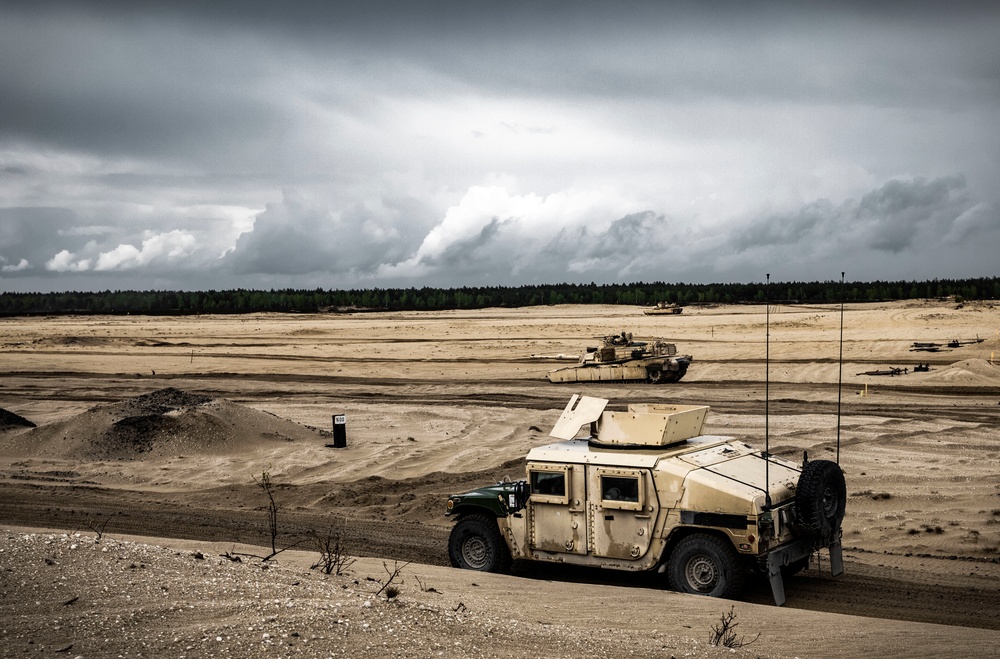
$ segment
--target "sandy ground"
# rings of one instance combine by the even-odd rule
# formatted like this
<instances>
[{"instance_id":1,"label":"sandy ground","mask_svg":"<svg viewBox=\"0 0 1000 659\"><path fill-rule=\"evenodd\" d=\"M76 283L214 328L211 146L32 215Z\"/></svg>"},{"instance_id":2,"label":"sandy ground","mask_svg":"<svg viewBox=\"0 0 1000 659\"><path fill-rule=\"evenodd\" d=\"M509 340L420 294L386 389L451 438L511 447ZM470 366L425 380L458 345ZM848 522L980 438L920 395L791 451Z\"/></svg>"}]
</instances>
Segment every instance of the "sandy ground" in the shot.
<instances>
[{"instance_id":1,"label":"sandy ground","mask_svg":"<svg viewBox=\"0 0 1000 659\"><path fill-rule=\"evenodd\" d=\"M285 652L465 656L600 656L634 638L636 654L705 654L708 628L726 608L725 603L668 593L653 579L518 565L514 576L474 575L445 568L449 520L442 515L445 496L523 471L523 453L542 442L572 392L606 397L619 409L635 401L711 404L707 430L763 446L765 378L770 392L768 431L771 450L784 455L836 458L838 381L842 376L840 454L850 493L845 523L846 575L837 579L814 567L786 585L786 608L770 607L767 585L755 583L735 607L749 636L762 633L748 656L857 656L861 651L900 656L995 653L1000 636L1000 371L1000 309L990 305L930 301L847 306L844 316L843 368L838 363L841 310L836 306L774 306L770 313L770 368L765 370L765 309L751 306L690 307L681 315L645 317L637 307L571 306L436 313L158 317L65 317L0 319L0 408L12 414L0 416L0 525L13 530L0 537L3 616L26 615L4 629L5 654L31 653L61 643L86 656L122 655L244 655L261 640L261 625L236 623L248 593L233 584L223 619L188 618L181 634L152 614L106 648L82 621L123 611L87 594L87 606L63 605L79 567L53 555L53 565L23 560L85 549L106 560L111 542L125 559L93 563L97 584L127 561L133 535L195 540L210 562L136 543L171 579L200 584L207 565L234 584L262 572L254 561L236 564L217 556L239 543L268 544L262 492L252 479L269 472L281 507L279 543L308 542L310 532L339 531L351 553L363 557L343 584L308 570L309 552L274 567L291 572L264 590L295 580L313 589L300 611L335 606L326 589L338 588L386 615L432 607L427 623L405 626L418 645L371 646L371 637L318 631L307 613L280 633L313 634L315 642L281 646ZM681 383L657 386L636 383L553 386L543 374L568 362L530 356L578 353L597 336L623 331L672 341L696 359ZM399 599L372 598L369 578L383 578L382 561L412 562ZM176 584L154 597L157 607L208 606L219 592ZM979 338L985 341L935 352L911 352L911 343ZM328 448L333 414L346 414L347 448ZM931 370L890 377L862 373L928 363ZM540 642L557 628L566 630L564 654ZM444 603L413 583L419 573L449 598ZM74 535L25 535L18 527L53 527ZM58 620L72 620L80 636L51 634ZM460 602L489 602L470 612L449 610ZM181 646L143 645L142 637L175 642ZM612 600L617 614L605 614L595 603ZM479 616L462 631L457 614ZM38 425L26 428L13 414Z\"/></svg>"}]
</instances>

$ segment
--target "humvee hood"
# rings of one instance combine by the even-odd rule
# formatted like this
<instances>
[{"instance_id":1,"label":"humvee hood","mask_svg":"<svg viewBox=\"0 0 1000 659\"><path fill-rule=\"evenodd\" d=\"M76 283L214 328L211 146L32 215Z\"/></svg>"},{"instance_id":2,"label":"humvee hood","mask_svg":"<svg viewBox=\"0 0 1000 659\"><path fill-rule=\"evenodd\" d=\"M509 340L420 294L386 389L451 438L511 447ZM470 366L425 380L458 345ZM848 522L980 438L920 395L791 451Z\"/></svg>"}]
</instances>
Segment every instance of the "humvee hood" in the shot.
<instances>
[{"instance_id":1,"label":"humvee hood","mask_svg":"<svg viewBox=\"0 0 1000 659\"><path fill-rule=\"evenodd\" d=\"M738 501L755 501L759 510L763 501L765 492L761 486L765 481L765 475L769 480L769 488L773 506L777 506L793 498L800 471L798 465L772 455L769 461L747 445L739 442L730 442L679 456L680 460L694 467L686 476L685 491L690 497L705 487L707 491L713 491L730 505L737 505ZM719 505L727 505L721 501Z\"/></svg>"}]
</instances>

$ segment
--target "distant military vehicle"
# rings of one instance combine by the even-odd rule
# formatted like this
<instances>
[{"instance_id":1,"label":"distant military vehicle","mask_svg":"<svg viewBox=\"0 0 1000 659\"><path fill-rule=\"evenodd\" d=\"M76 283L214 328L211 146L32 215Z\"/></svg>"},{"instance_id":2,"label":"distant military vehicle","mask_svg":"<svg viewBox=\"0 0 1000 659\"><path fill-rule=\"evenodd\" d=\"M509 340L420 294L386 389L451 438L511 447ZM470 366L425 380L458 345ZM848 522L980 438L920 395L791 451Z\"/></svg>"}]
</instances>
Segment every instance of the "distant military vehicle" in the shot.
<instances>
[{"instance_id":1,"label":"distant military vehicle","mask_svg":"<svg viewBox=\"0 0 1000 659\"><path fill-rule=\"evenodd\" d=\"M784 604L784 579L807 566L810 555L825 547L829 552L832 575L843 573L841 538L846 499L845 479L838 463L804 458L801 464L758 451L737 438L701 434L709 407L633 404L624 412L605 411L608 400L573 396L549 436L560 441L532 449L527 455L525 479L500 483L448 497L445 514L457 518L447 545L451 564L460 568L492 572L507 571L513 559L570 564L618 570L666 573L671 587L682 592L728 598L737 597L749 571L760 571L769 579L776 605ZM589 436L577 438L582 426L589 425Z\"/></svg>"},{"instance_id":2,"label":"distant military vehicle","mask_svg":"<svg viewBox=\"0 0 1000 659\"><path fill-rule=\"evenodd\" d=\"M683 308L676 303L659 302L653 308L644 309L644 314L649 315L673 315L683 313Z\"/></svg>"},{"instance_id":3,"label":"distant military vehicle","mask_svg":"<svg viewBox=\"0 0 1000 659\"><path fill-rule=\"evenodd\" d=\"M601 381L645 381L656 384L677 382L685 375L693 357L689 355L678 355L676 345L658 340L647 342L634 341L631 333L623 332L619 335L602 336L601 346L588 348L576 365L552 370L547 375L549 381L556 383Z\"/></svg>"}]
</instances>

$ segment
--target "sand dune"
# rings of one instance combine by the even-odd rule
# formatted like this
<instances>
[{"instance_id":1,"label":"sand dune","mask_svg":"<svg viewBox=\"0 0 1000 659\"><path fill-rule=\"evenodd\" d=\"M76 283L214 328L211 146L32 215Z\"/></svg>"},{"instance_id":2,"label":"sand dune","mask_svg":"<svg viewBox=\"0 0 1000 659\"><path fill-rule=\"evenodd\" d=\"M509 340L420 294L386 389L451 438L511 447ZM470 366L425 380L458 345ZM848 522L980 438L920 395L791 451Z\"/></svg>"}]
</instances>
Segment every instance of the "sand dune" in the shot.
<instances>
[{"instance_id":1,"label":"sand dune","mask_svg":"<svg viewBox=\"0 0 1000 659\"><path fill-rule=\"evenodd\" d=\"M638 307L603 306L373 314L208 316L178 318L100 317L6 318L0 328L0 351L4 356L0 420L0 523L85 530L98 519L107 521L107 533L174 536L215 541L267 543L260 491L252 479L267 470L276 478L288 541L337 523L357 555L443 566L449 523L441 508L446 495L523 473L523 454L543 442L570 395L579 392L610 399L615 410L633 402L710 404L707 432L737 436L763 448L766 424L771 451L788 456L841 457L850 493L845 528L846 575L836 580L813 568L786 586L788 602L779 622L803 638L812 624L825 630L812 646L763 645L760 656L854 656L878 648L879 655L920 656L914 644L882 645L852 635L856 624L836 613L919 622L930 656L969 637L963 626L1000 631L1000 473L1000 369L990 361L1000 350L1000 310L988 303L915 302L846 306L842 368L839 363L840 312L836 305L778 306L771 309L770 364L765 366L765 310L751 306L688 307L681 316L644 316ZM600 336L627 330L638 339L664 338L695 360L679 384L603 383L567 386L547 383L544 372L557 366L531 356L578 353ZM752 586L738 605L765 630L777 624L766 586ZM581 598L597 597L604 574L519 574L531 579L583 582ZM979 335L986 341L936 353L911 353L912 341L942 341ZM347 448L328 448L332 414L347 415ZM507 595L536 620L548 616L543 602L519 599L510 586ZM909 369L900 377L855 375L891 366ZM764 419L765 376L770 382L769 420ZM977 642L988 644L997 632L977 631ZM646 584L618 583L625 592ZM930 372L911 371L926 362Z\"/></svg>"}]
</instances>

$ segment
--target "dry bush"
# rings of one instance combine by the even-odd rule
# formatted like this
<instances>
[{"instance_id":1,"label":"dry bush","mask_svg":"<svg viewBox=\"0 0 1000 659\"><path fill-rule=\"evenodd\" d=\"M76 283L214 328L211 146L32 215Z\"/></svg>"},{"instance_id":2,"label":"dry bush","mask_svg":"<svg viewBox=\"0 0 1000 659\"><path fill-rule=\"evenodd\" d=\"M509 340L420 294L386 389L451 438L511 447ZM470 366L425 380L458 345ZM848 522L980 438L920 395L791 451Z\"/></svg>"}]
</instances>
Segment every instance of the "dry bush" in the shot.
<instances>
[{"instance_id":1,"label":"dry bush","mask_svg":"<svg viewBox=\"0 0 1000 659\"><path fill-rule=\"evenodd\" d=\"M314 532L313 536L317 549L320 554L319 560L310 569L320 569L324 574L341 576L347 568L353 564L356 560L347 554L339 529L335 526L322 535Z\"/></svg>"},{"instance_id":2,"label":"dry bush","mask_svg":"<svg viewBox=\"0 0 1000 659\"><path fill-rule=\"evenodd\" d=\"M262 473L260 480L252 476L254 481L263 491L268 499L267 512L268 525L271 544L271 554L262 560L268 560L279 553L276 547L276 540L278 533L278 525L277 518L279 507L276 501L274 493L274 486L269 472L265 470Z\"/></svg>"},{"instance_id":3,"label":"dry bush","mask_svg":"<svg viewBox=\"0 0 1000 659\"><path fill-rule=\"evenodd\" d=\"M393 582L400 574L403 568L410 564L409 562L399 565L395 560L391 571L384 561L383 566L389 577L384 581L376 580L383 585L376 593L376 597L384 592L388 601L394 599L400 592L399 588Z\"/></svg>"},{"instance_id":4,"label":"dry bush","mask_svg":"<svg viewBox=\"0 0 1000 659\"><path fill-rule=\"evenodd\" d=\"M760 637L760 633L748 641L743 635L738 636L736 632L736 628L740 623L735 620L736 616L732 605L729 612L721 615L719 624L712 625L709 643L714 646L721 646L735 649L743 647L754 642Z\"/></svg>"},{"instance_id":5,"label":"dry bush","mask_svg":"<svg viewBox=\"0 0 1000 659\"><path fill-rule=\"evenodd\" d=\"M98 520L89 515L87 517L87 521L86 521L88 528L96 534L95 543L100 543L103 536L104 531L112 516L109 514L102 520Z\"/></svg>"}]
</instances>

